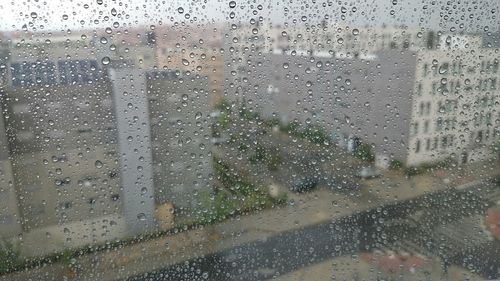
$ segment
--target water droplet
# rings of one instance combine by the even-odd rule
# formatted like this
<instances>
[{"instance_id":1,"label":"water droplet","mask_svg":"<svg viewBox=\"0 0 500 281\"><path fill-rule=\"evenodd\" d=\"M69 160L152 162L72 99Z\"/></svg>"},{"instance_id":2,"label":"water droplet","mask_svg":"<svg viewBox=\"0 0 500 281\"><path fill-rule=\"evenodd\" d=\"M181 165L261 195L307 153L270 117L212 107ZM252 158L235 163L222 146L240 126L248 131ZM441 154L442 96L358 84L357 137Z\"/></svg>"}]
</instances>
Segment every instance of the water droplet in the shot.
<instances>
[{"instance_id":1,"label":"water droplet","mask_svg":"<svg viewBox=\"0 0 500 281\"><path fill-rule=\"evenodd\" d=\"M189 64L189 61L185 59L182 59L182 64L186 66L190 65Z\"/></svg>"},{"instance_id":2,"label":"water droplet","mask_svg":"<svg viewBox=\"0 0 500 281\"><path fill-rule=\"evenodd\" d=\"M137 216L138 219L142 221L146 220L146 215L143 213L139 213Z\"/></svg>"},{"instance_id":3,"label":"water droplet","mask_svg":"<svg viewBox=\"0 0 500 281\"><path fill-rule=\"evenodd\" d=\"M235 8L236 6L236 2L234 1L230 1L229 4L230 9L231 8Z\"/></svg>"},{"instance_id":4,"label":"water droplet","mask_svg":"<svg viewBox=\"0 0 500 281\"><path fill-rule=\"evenodd\" d=\"M114 16L118 15L117 14L117 12L115 8L112 8L111 10L111 14Z\"/></svg>"},{"instance_id":5,"label":"water droplet","mask_svg":"<svg viewBox=\"0 0 500 281\"><path fill-rule=\"evenodd\" d=\"M307 21L307 16L302 16L301 19L303 22Z\"/></svg>"},{"instance_id":6,"label":"water droplet","mask_svg":"<svg viewBox=\"0 0 500 281\"><path fill-rule=\"evenodd\" d=\"M289 64L287 63L283 63L283 67L284 69L288 69L289 68Z\"/></svg>"},{"instance_id":7,"label":"water droplet","mask_svg":"<svg viewBox=\"0 0 500 281\"><path fill-rule=\"evenodd\" d=\"M110 62L110 58L108 57L103 57L101 61L103 65L108 65Z\"/></svg>"},{"instance_id":8,"label":"water droplet","mask_svg":"<svg viewBox=\"0 0 500 281\"><path fill-rule=\"evenodd\" d=\"M106 44L108 41L106 37L101 37L100 41L102 44Z\"/></svg>"},{"instance_id":9,"label":"water droplet","mask_svg":"<svg viewBox=\"0 0 500 281\"><path fill-rule=\"evenodd\" d=\"M67 20L69 18L67 14L63 14L62 18L63 20Z\"/></svg>"},{"instance_id":10,"label":"water droplet","mask_svg":"<svg viewBox=\"0 0 500 281\"><path fill-rule=\"evenodd\" d=\"M103 163L99 160L96 160L98 161L95 161L95 167L99 169L103 167Z\"/></svg>"},{"instance_id":11,"label":"water droplet","mask_svg":"<svg viewBox=\"0 0 500 281\"><path fill-rule=\"evenodd\" d=\"M103 0L97 0L97 3L98 5L102 5L103 4Z\"/></svg>"},{"instance_id":12,"label":"water droplet","mask_svg":"<svg viewBox=\"0 0 500 281\"><path fill-rule=\"evenodd\" d=\"M197 112L195 115L195 119L197 120L201 118L202 118L202 113L201 112Z\"/></svg>"},{"instance_id":13,"label":"water droplet","mask_svg":"<svg viewBox=\"0 0 500 281\"><path fill-rule=\"evenodd\" d=\"M179 14L180 12L180 14L184 13L184 9L181 7L180 6L177 10Z\"/></svg>"},{"instance_id":14,"label":"water droplet","mask_svg":"<svg viewBox=\"0 0 500 281\"><path fill-rule=\"evenodd\" d=\"M359 30L357 29L353 29L352 32L353 35L357 36L359 34Z\"/></svg>"},{"instance_id":15,"label":"water droplet","mask_svg":"<svg viewBox=\"0 0 500 281\"><path fill-rule=\"evenodd\" d=\"M31 12L30 16L32 16L30 17L34 19L38 17L37 13L35 12Z\"/></svg>"}]
</instances>

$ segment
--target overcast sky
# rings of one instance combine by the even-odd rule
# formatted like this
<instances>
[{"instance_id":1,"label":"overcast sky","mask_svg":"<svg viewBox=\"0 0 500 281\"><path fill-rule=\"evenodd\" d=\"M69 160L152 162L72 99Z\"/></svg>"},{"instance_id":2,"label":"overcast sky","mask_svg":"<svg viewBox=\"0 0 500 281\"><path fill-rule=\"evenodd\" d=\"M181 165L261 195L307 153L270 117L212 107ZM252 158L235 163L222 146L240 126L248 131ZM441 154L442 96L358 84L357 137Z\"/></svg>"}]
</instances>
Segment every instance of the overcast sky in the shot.
<instances>
[{"instance_id":1,"label":"overcast sky","mask_svg":"<svg viewBox=\"0 0 500 281\"><path fill-rule=\"evenodd\" d=\"M317 23L326 18L331 23L347 24L355 26L372 25L378 26L382 24L392 25L396 24L458 32L465 31L482 31L486 28L492 31L497 30L500 24L499 15L500 0L459 1L447 0L380 0L354 1L326 0L322 1L270 0L254 0L236 1L235 8L230 8L229 1L211 0L178 1L172 0L66 0L0 0L0 9L2 13L1 30L19 30L25 25L30 30L56 30L111 27L115 22L121 25L152 24L164 23L170 24L176 21L193 21L201 24L208 21L227 22L234 22L238 21L249 22L251 18L263 17L264 21L283 24ZM235 12L235 19L228 18L231 12Z\"/></svg>"}]
</instances>

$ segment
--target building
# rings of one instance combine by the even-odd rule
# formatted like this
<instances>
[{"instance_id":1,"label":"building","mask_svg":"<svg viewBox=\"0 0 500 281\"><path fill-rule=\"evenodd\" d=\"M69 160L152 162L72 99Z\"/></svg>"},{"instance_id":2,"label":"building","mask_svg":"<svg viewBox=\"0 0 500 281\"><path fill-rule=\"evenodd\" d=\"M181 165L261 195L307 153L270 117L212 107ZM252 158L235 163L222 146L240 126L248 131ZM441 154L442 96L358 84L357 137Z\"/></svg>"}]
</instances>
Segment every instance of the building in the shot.
<instances>
[{"instance_id":1,"label":"building","mask_svg":"<svg viewBox=\"0 0 500 281\"><path fill-rule=\"evenodd\" d=\"M1 166L0 189L3 224L0 222L0 235L7 237L24 236L22 249L25 254L43 255L67 246L76 247L156 230L155 208L168 201L176 207L189 208L196 206L192 194L196 188L210 188L211 165L209 133L209 79L194 72L175 70L157 71L155 66L142 63L136 53L145 53L144 48L152 48L147 44L128 49L129 56L121 56L123 49L118 46L111 47L113 36L105 37L94 32L91 36L77 37L65 34L32 34L24 38L13 38L5 45L2 59L5 71L2 76L1 98L2 116L0 124L0 156Z\"/></svg>"},{"instance_id":2,"label":"building","mask_svg":"<svg viewBox=\"0 0 500 281\"><path fill-rule=\"evenodd\" d=\"M482 48L482 36L461 36L443 35L436 49L421 52L416 56L415 83L415 97L412 104L412 117L410 135L409 152L407 158L408 164L413 165L425 162L439 161L450 157L462 163L484 159L491 156L491 145L499 139L498 124L500 119L498 99L500 94L498 83L500 79L498 53L499 49L493 48Z\"/></svg>"},{"instance_id":3,"label":"building","mask_svg":"<svg viewBox=\"0 0 500 281\"><path fill-rule=\"evenodd\" d=\"M210 176L212 172L211 143L210 123L211 125L209 98L209 77L188 72L172 71L149 71L147 75L147 91L151 128L152 149L154 170L155 200L158 204L169 202L173 203L175 207L184 208L193 208L197 206L195 195L197 190L211 186Z\"/></svg>"},{"instance_id":4,"label":"building","mask_svg":"<svg viewBox=\"0 0 500 281\"><path fill-rule=\"evenodd\" d=\"M376 156L376 163L386 168L393 159L410 166L450 159L463 163L488 158L491 144L498 139L495 123L497 116L497 102L498 60L496 56L498 49L482 47L481 37L467 35L461 36L435 35L431 33L416 36L427 38L418 44L409 42L407 37L388 37L395 39L387 44L379 42L368 52L363 52L362 46L360 55L348 55L334 51L327 51L316 46L325 46L329 41L302 40L315 45L303 46L296 40L287 40L287 47L266 50L265 37L259 37L252 32L236 36L241 40L238 46L227 51L225 63L228 67L225 71L226 95L231 100L244 100L267 118L280 118L283 123L297 121L305 125L318 125L328 130L333 139L352 150L357 144L364 142L372 145ZM245 33L243 28L235 34ZM397 33L393 30L388 31L392 34Z\"/></svg>"}]
</instances>

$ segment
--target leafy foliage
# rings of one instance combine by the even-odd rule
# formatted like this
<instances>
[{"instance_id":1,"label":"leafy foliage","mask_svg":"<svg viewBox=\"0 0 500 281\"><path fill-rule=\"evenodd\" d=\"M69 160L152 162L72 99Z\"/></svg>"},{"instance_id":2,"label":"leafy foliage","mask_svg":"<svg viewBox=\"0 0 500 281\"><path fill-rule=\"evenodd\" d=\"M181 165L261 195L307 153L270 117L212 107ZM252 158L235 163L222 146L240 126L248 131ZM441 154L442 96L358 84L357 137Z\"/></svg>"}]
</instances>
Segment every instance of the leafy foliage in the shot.
<instances>
[{"instance_id":1,"label":"leafy foliage","mask_svg":"<svg viewBox=\"0 0 500 281\"><path fill-rule=\"evenodd\" d=\"M389 165L389 169L393 170L397 170L402 168L403 167L403 163L400 161L396 159L394 159L390 161Z\"/></svg>"},{"instance_id":2,"label":"leafy foliage","mask_svg":"<svg viewBox=\"0 0 500 281\"><path fill-rule=\"evenodd\" d=\"M0 250L0 274L11 272L15 270L21 266L24 262L21 258L19 248L11 242L3 240Z\"/></svg>"},{"instance_id":3,"label":"leafy foliage","mask_svg":"<svg viewBox=\"0 0 500 281\"><path fill-rule=\"evenodd\" d=\"M356 148L354 152L354 155L358 158L364 161L371 162L373 162L375 159L375 154L373 153L371 145L364 143L360 143Z\"/></svg>"}]
</instances>

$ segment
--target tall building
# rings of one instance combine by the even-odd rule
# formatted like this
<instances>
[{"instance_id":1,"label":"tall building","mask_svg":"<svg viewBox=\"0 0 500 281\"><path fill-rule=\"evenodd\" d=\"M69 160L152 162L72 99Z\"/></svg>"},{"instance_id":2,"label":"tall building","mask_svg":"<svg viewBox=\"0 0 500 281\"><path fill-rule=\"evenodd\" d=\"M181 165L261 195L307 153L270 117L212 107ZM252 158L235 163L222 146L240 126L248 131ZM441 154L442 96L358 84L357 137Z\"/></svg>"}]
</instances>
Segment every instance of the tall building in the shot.
<instances>
[{"instance_id":1,"label":"tall building","mask_svg":"<svg viewBox=\"0 0 500 281\"><path fill-rule=\"evenodd\" d=\"M415 96L412 103L412 108L409 151L407 158L407 163L412 165L430 161L436 161L451 157L462 163L488 158L491 154L491 145L499 139L500 108L498 102L500 91L499 83L500 79L498 49L494 48L482 48L482 36L464 36L442 35L437 49L419 52L416 57L415 80Z\"/></svg>"},{"instance_id":2,"label":"tall building","mask_svg":"<svg viewBox=\"0 0 500 281\"><path fill-rule=\"evenodd\" d=\"M195 71L189 72L177 69L157 71L154 62L147 66L135 53L144 53L144 48L154 48L146 44L139 48L129 48L126 60L120 54L124 49L117 46L112 47L113 33L107 37L91 32L89 36L80 37L64 34L33 34L24 38L13 38L3 49L2 64L7 71L3 72L1 92L2 118L0 124L0 172L0 207L3 211L0 224L0 234L6 237L22 234L25 254L43 255L67 246L75 247L137 234L156 229L155 210L159 204L169 202L175 207L190 208L196 205L192 195L196 189L210 188L211 163L209 133L209 79Z\"/></svg>"}]
</instances>

